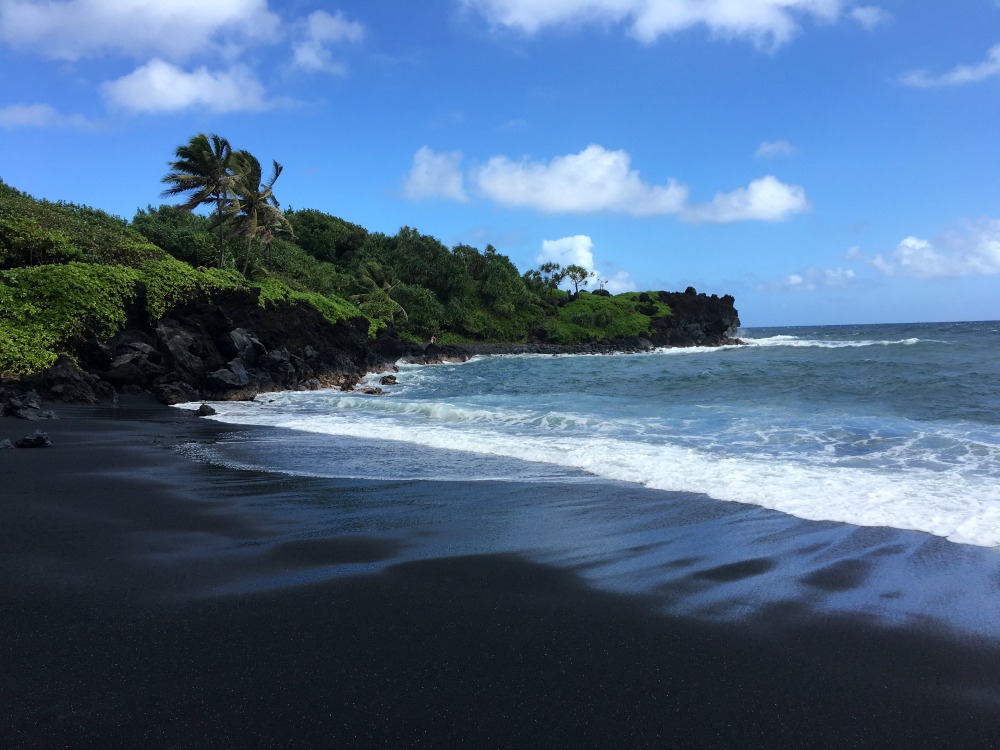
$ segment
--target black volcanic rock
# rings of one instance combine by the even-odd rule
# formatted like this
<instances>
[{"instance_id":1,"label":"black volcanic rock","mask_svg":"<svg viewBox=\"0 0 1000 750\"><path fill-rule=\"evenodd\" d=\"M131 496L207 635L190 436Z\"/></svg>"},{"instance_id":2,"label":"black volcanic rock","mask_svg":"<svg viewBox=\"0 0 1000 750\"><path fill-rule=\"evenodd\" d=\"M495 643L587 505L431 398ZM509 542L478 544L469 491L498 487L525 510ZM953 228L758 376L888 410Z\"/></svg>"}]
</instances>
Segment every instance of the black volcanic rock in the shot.
<instances>
[{"instance_id":1,"label":"black volcanic rock","mask_svg":"<svg viewBox=\"0 0 1000 750\"><path fill-rule=\"evenodd\" d=\"M653 334L650 341L657 346L715 346L739 343L735 336L741 323L731 295L721 297L697 293L692 286L685 293L658 292L658 300L670 306L673 315L652 318Z\"/></svg>"},{"instance_id":2,"label":"black volcanic rock","mask_svg":"<svg viewBox=\"0 0 1000 750\"><path fill-rule=\"evenodd\" d=\"M35 431L29 435L16 441L14 444L16 448L38 448L51 447L52 443L47 433L40 431Z\"/></svg>"},{"instance_id":3,"label":"black volcanic rock","mask_svg":"<svg viewBox=\"0 0 1000 750\"><path fill-rule=\"evenodd\" d=\"M127 325L108 341L90 333L72 342L77 361L62 355L48 371L20 379L6 390L19 398L31 388L46 401L88 403L115 399L117 391L132 393L150 391L165 404L210 400L247 400L262 392L337 387L350 391L367 373L389 371L397 361L425 364L464 361L476 354L562 353L585 354L644 351L661 346L714 346L739 342L734 337L740 322L732 296L705 296L690 288L684 293L660 292L640 295L640 311L651 317L651 335L561 346L539 340L518 344L423 345L399 337L391 326L380 330L374 340L368 339L368 320L361 317L332 324L314 307L304 303L281 302L260 307L257 289L227 290L179 304L151 326L143 301L129 306ZM657 300L670 306L672 315L655 317ZM34 403L25 407L24 417L45 416ZM13 414L23 405L10 406L9 397L3 412Z\"/></svg>"},{"instance_id":4,"label":"black volcanic rock","mask_svg":"<svg viewBox=\"0 0 1000 750\"><path fill-rule=\"evenodd\" d=\"M260 307L256 290L233 290L200 297L175 307L151 327L143 306L132 307L126 327L108 341L91 334L74 343L78 365L65 355L46 371L20 380L15 386L18 393L34 387L44 400L89 403L112 399L117 389L126 392L151 391L160 401L169 404L202 400L246 400L261 392L332 387L350 388L369 372L387 368L387 360L372 347L367 335L368 321L362 318L330 324L312 305L284 302Z\"/></svg>"}]
</instances>

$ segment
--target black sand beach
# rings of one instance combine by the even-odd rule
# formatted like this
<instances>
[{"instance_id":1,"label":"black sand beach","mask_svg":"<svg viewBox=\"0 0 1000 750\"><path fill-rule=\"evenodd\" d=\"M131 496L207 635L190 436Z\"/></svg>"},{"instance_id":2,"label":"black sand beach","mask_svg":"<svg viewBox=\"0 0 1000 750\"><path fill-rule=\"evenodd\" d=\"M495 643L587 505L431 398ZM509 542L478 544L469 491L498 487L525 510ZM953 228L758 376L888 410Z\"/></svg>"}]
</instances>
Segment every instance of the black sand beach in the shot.
<instances>
[{"instance_id":1,"label":"black sand beach","mask_svg":"<svg viewBox=\"0 0 1000 750\"><path fill-rule=\"evenodd\" d=\"M63 407L60 420L41 423L0 420L0 437L18 438L39 426L52 436L53 448L0 451L0 731L5 747L707 747L758 748L839 747L1000 747L1000 645L989 635L943 628L932 614L887 627L864 615L818 609L815 596L787 597L738 619L680 617L685 596L752 579L780 566L791 591L842 592L870 582L872 546L817 571L787 556L701 563L662 597L594 589L579 570L540 563L515 552L397 559L409 542L356 513L342 529L296 524L294 505L320 508L337 497L396 494L402 503L431 502L434 486L296 479L206 466L171 450L178 443L214 440L228 428L140 400L113 407ZM842 524L812 524L807 543L842 533ZM963 548L931 540L940 567ZM545 485L521 485L506 492L547 493ZM490 490L471 486L450 491L472 495ZM662 565L691 566L689 558L675 557ZM983 603L987 614L998 610L994 599ZM990 569L995 598L1000 576Z\"/></svg>"}]
</instances>

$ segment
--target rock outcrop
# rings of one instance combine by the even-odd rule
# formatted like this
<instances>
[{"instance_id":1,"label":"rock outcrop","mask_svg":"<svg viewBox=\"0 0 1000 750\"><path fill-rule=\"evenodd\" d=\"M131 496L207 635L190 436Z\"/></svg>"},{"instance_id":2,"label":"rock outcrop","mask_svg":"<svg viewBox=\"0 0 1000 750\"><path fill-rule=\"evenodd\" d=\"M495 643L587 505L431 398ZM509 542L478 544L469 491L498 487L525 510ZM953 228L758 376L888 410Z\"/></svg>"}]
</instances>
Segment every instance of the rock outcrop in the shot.
<instances>
[{"instance_id":1,"label":"rock outcrop","mask_svg":"<svg viewBox=\"0 0 1000 750\"><path fill-rule=\"evenodd\" d=\"M656 346L715 346L741 343L735 337L740 324L738 313L734 306L735 300L731 295L722 296L698 294L692 286L682 293L657 292L659 301L669 305L673 314L669 316L654 317L651 322L653 332L649 340ZM653 302L649 294L641 294L639 300L645 302Z\"/></svg>"},{"instance_id":2,"label":"rock outcrop","mask_svg":"<svg viewBox=\"0 0 1000 750\"><path fill-rule=\"evenodd\" d=\"M151 392L165 404L214 400L247 400L262 392L330 388L352 389L367 373L391 370L398 361L422 364L464 361L478 354L569 353L576 354L643 351L662 346L714 346L739 343L734 337L740 323L733 297L698 294L691 287L684 293L657 292L657 299L669 305L674 314L658 317L653 297L645 293L638 298L649 307L640 310L651 317L651 334L646 336L560 346L540 339L524 344L421 345L401 338L391 328L381 330L374 340L368 339L368 320L359 318L331 324L312 305L284 302L260 307L256 290L235 290L198 298L177 306L153 325L147 319L142 295L128 308L128 324L109 341L90 335L75 342L76 362L64 355L47 371L25 378L0 393L4 413L35 419L51 415L40 410L40 398L46 401L88 403L115 399L117 393ZM368 388L364 392L379 395L380 388Z\"/></svg>"},{"instance_id":3,"label":"rock outcrop","mask_svg":"<svg viewBox=\"0 0 1000 750\"><path fill-rule=\"evenodd\" d=\"M153 326L145 316L145 303L131 306L127 325L109 341L90 336L76 343L77 363L62 356L51 369L21 380L19 390L34 388L46 401L90 403L112 399L116 392L133 393L149 391L166 404L200 400L247 400L262 392L330 387L351 388L367 373L387 367L368 340L368 320L361 318L331 324L311 305L283 302L260 307L256 291L237 290L199 298L177 306Z\"/></svg>"}]
</instances>

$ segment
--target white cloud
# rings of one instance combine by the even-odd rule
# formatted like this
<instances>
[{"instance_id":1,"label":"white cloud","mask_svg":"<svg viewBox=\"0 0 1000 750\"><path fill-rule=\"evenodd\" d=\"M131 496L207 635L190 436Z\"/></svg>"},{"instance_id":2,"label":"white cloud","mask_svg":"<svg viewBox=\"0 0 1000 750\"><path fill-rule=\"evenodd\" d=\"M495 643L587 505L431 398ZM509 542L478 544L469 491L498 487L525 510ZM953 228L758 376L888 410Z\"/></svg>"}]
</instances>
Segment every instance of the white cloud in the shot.
<instances>
[{"instance_id":1,"label":"white cloud","mask_svg":"<svg viewBox=\"0 0 1000 750\"><path fill-rule=\"evenodd\" d=\"M431 197L441 197L465 203L468 199L464 186L464 178L461 168L462 154L458 151L447 153L435 153L429 147L423 146L415 153L411 170L404 183L404 193L408 199L417 199Z\"/></svg>"},{"instance_id":2,"label":"white cloud","mask_svg":"<svg viewBox=\"0 0 1000 750\"><path fill-rule=\"evenodd\" d=\"M771 158L779 156L789 156L797 153L797 149L787 140L779 140L777 141L764 141L758 147L755 154L758 158Z\"/></svg>"},{"instance_id":3,"label":"white cloud","mask_svg":"<svg viewBox=\"0 0 1000 750\"><path fill-rule=\"evenodd\" d=\"M747 187L716 195L711 203L695 205L688 203L688 188L671 177L664 186L648 183L632 168L630 155L623 150L610 151L598 145L592 145L578 153L555 157L545 163L526 159L514 161L505 156L494 156L484 164L470 170L469 178L483 196L502 205L531 209L547 213L584 213L615 212L640 217L677 214L684 221L727 224L742 221L780 221L810 208L803 187L784 184L771 175L752 181ZM438 154L425 146L418 150L404 188L407 198L438 196L463 201L467 200L459 153Z\"/></svg>"},{"instance_id":4,"label":"white cloud","mask_svg":"<svg viewBox=\"0 0 1000 750\"><path fill-rule=\"evenodd\" d=\"M536 263L554 262L564 267L573 264L579 265L589 270L594 270L593 245L592 239L586 235L576 235L554 240L543 240L542 245L542 250L536 259Z\"/></svg>"},{"instance_id":5,"label":"white cloud","mask_svg":"<svg viewBox=\"0 0 1000 750\"><path fill-rule=\"evenodd\" d=\"M750 220L769 221L781 221L797 213L807 211L810 207L803 188L798 186L784 184L773 176L769 175L753 181L745 188L740 188L728 193L717 193L711 203L696 205L687 208L681 213L681 218L693 222L706 222L724 224Z\"/></svg>"},{"instance_id":6,"label":"white cloud","mask_svg":"<svg viewBox=\"0 0 1000 750\"><path fill-rule=\"evenodd\" d=\"M840 18L843 11L851 5L850 0L546 0L462 0L464 5L478 10L492 23L532 34L550 26L587 23L626 24L630 34L643 42L651 42L663 35L703 25L715 36L723 38L748 37L760 46L775 47L785 43L800 30L802 21L834 22ZM876 9L862 7L853 10L860 12L860 18L854 13L855 21L873 17Z\"/></svg>"},{"instance_id":7,"label":"white cloud","mask_svg":"<svg viewBox=\"0 0 1000 750\"><path fill-rule=\"evenodd\" d=\"M75 115L64 115L49 104L19 104L0 107L0 128L8 129L21 128L60 128L91 129L96 125L83 116Z\"/></svg>"},{"instance_id":8,"label":"white cloud","mask_svg":"<svg viewBox=\"0 0 1000 750\"><path fill-rule=\"evenodd\" d=\"M242 47L252 43L274 41L279 35L280 19L268 10L267 0L68 0L61 2L30 0L0 0L0 41L17 48L27 49L49 58L71 60L94 57L110 52L145 59L156 57L176 61L234 46Z\"/></svg>"},{"instance_id":9,"label":"white cloud","mask_svg":"<svg viewBox=\"0 0 1000 750\"><path fill-rule=\"evenodd\" d=\"M343 64L334 61L329 46L335 44L346 42L358 43L362 40L365 30L360 23L349 20L339 11L334 15L321 11L315 11L308 16L304 23L304 39L293 44L293 62L296 67L315 72L325 72L340 75L346 73L346 68Z\"/></svg>"},{"instance_id":10,"label":"white cloud","mask_svg":"<svg viewBox=\"0 0 1000 750\"><path fill-rule=\"evenodd\" d=\"M884 10L875 6L858 6L850 10L850 18L866 29L870 30L884 23L887 23L891 18L891 14Z\"/></svg>"},{"instance_id":11,"label":"white cloud","mask_svg":"<svg viewBox=\"0 0 1000 750\"><path fill-rule=\"evenodd\" d=\"M1000 74L1000 43L988 50L986 59L982 62L972 65L959 65L949 72L936 76L930 74L926 71L914 71L904 76L902 80L907 85L924 88L954 86L974 83Z\"/></svg>"},{"instance_id":12,"label":"white cloud","mask_svg":"<svg viewBox=\"0 0 1000 750\"><path fill-rule=\"evenodd\" d=\"M102 91L111 105L127 111L139 113L154 113L178 111L193 108L202 108L216 112L232 112L264 109L268 107L262 85L248 74L240 70L210 71L204 67L188 72L161 60L154 60L119 79L103 84Z\"/></svg>"},{"instance_id":13,"label":"white cloud","mask_svg":"<svg viewBox=\"0 0 1000 750\"><path fill-rule=\"evenodd\" d=\"M776 281L760 285L758 289L763 291L772 290L787 290L809 292L814 291L820 288L843 287L853 282L856 277L855 271L838 267L826 269L809 268L797 273L792 273Z\"/></svg>"},{"instance_id":14,"label":"white cloud","mask_svg":"<svg viewBox=\"0 0 1000 750\"><path fill-rule=\"evenodd\" d=\"M598 272L597 287L606 289L612 294L618 294L631 291L635 291L639 288L636 283L627 271L620 271L605 278L605 274Z\"/></svg>"},{"instance_id":15,"label":"white cloud","mask_svg":"<svg viewBox=\"0 0 1000 750\"><path fill-rule=\"evenodd\" d=\"M1000 220L984 219L977 222L970 222L965 225L963 233L955 231L944 233L936 242L912 236L904 238L888 256L877 254L869 259L853 247L848 256L863 259L885 275L898 275L928 278L1000 274Z\"/></svg>"},{"instance_id":16,"label":"white cloud","mask_svg":"<svg viewBox=\"0 0 1000 750\"><path fill-rule=\"evenodd\" d=\"M627 271L618 271L613 273L603 272L597 268L593 253L593 241L588 235L574 235L555 240L542 240L542 250L536 258L536 263L541 264L548 262L558 263L562 268L575 264L595 273L595 277L588 282L590 288L603 288L613 294L636 290L637 286ZM563 285L567 288L572 288L572 283L566 280Z\"/></svg>"},{"instance_id":17,"label":"white cloud","mask_svg":"<svg viewBox=\"0 0 1000 750\"><path fill-rule=\"evenodd\" d=\"M504 156L496 156L474 171L473 179L484 195L501 204L518 207L527 207L550 213L579 213L611 211L640 216L677 213L687 200L687 189L672 179L665 185L655 185L643 181L636 170L631 170L631 156L623 150L609 151L598 145L591 145L579 153L556 157L548 162L535 162L525 159L516 162Z\"/></svg>"}]
</instances>

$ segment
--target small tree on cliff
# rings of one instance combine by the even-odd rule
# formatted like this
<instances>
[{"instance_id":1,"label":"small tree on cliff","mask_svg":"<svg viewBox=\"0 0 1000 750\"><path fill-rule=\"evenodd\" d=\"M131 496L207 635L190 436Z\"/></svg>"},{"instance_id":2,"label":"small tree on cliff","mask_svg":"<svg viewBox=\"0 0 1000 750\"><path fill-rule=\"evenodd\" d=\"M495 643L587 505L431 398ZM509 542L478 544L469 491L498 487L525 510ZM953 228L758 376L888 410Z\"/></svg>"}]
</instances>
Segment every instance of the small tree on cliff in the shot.
<instances>
[{"instance_id":1,"label":"small tree on cliff","mask_svg":"<svg viewBox=\"0 0 1000 750\"><path fill-rule=\"evenodd\" d=\"M572 264L563 269L565 278L570 279L574 285L574 294L579 294L579 286L586 286L591 278L595 278L595 273L586 269L580 265Z\"/></svg>"},{"instance_id":2,"label":"small tree on cliff","mask_svg":"<svg viewBox=\"0 0 1000 750\"><path fill-rule=\"evenodd\" d=\"M562 269L559 263L552 262L547 262L539 266L539 271L543 285L555 290L566 276L566 270Z\"/></svg>"}]
</instances>

